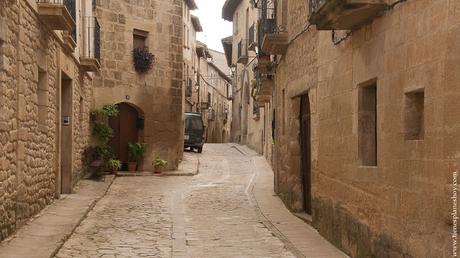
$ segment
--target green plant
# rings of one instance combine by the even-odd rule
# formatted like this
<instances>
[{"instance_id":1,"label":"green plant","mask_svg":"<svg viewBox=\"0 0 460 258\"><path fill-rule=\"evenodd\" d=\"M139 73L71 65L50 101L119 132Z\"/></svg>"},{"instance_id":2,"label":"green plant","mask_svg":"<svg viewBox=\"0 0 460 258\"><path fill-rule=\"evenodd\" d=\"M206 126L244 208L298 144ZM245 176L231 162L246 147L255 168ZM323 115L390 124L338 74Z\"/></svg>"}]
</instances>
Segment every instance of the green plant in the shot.
<instances>
[{"instance_id":1,"label":"green plant","mask_svg":"<svg viewBox=\"0 0 460 258\"><path fill-rule=\"evenodd\" d=\"M105 160L109 160L113 158L114 156L112 151L110 147L106 146L98 146L94 148L93 155L93 159L96 160L101 160L99 159Z\"/></svg>"},{"instance_id":2,"label":"green plant","mask_svg":"<svg viewBox=\"0 0 460 258\"><path fill-rule=\"evenodd\" d=\"M107 162L107 166L113 170L118 170L121 168L121 164L122 165L120 160L112 159L111 159Z\"/></svg>"},{"instance_id":3,"label":"green plant","mask_svg":"<svg viewBox=\"0 0 460 258\"><path fill-rule=\"evenodd\" d=\"M102 108L98 108L94 109L89 113L92 115L97 115L99 114L104 115L109 117L113 117L118 115L119 114L119 110L117 105L113 104L104 104Z\"/></svg>"},{"instance_id":4,"label":"green plant","mask_svg":"<svg viewBox=\"0 0 460 258\"><path fill-rule=\"evenodd\" d=\"M140 73L143 73L149 70L152 66L155 60L155 56L151 53L150 53L148 48L144 47L140 48L138 47L139 48L134 48L132 52L134 65L135 70Z\"/></svg>"},{"instance_id":5,"label":"green plant","mask_svg":"<svg viewBox=\"0 0 460 258\"><path fill-rule=\"evenodd\" d=\"M140 143L128 143L128 156L130 161L136 162L142 157L145 150L145 146Z\"/></svg>"},{"instance_id":6,"label":"green plant","mask_svg":"<svg viewBox=\"0 0 460 258\"><path fill-rule=\"evenodd\" d=\"M153 161L153 165L163 167L165 167L168 163L169 162L158 157Z\"/></svg>"},{"instance_id":7,"label":"green plant","mask_svg":"<svg viewBox=\"0 0 460 258\"><path fill-rule=\"evenodd\" d=\"M112 128L106 124L104 123L95 123L93 129L93 134L98 140L104 144L108 142L113 136L114 133Z\"/></svg>"}]
</instances>

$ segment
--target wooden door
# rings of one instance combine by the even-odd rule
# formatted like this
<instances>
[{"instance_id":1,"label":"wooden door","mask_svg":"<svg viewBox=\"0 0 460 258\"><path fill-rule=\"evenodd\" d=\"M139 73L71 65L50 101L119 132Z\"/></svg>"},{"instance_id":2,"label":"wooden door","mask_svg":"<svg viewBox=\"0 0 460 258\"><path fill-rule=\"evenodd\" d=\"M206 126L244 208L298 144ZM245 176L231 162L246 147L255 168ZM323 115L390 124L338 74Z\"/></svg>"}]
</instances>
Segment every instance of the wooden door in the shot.
<instances>
[{"instance_id":1,"label":"wooden door","mask_svg":"<svg viewBox=\"0 0 460 258\"><path fill-rule=\"evenodd\" d=\"M300 135L301 157L301 176L302 180L303 200L304 211L308 214L311 214L311 139L310 126L311 122L310 109L310 105L308 95L301 95L300 116Z\"/></svg>"},{"instance_id":2,"label":"wooden door","mask_svg":"<svg viewBox=\"0 0 460 258\"><path fill-rule=\"evenodd\" d=\"M138 118L138 113L136 109L128 104L123 103L119 104L118 103L119 113L118 117L110 118L110 124L114 132L114 136L111 143L115 156L124 163L128 163L128 143L134 143L138 142L138 130L137 126Z\"/></svg>"}]
</instances>

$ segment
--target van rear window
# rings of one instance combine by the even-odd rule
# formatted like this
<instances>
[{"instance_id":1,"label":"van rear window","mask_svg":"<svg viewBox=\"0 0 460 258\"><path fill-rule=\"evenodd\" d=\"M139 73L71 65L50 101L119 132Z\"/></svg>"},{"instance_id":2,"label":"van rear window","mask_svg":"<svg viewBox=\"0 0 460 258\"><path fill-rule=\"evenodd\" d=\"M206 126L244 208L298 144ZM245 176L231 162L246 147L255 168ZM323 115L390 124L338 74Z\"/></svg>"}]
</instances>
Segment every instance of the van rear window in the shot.
<instances>
[{"instance_id":1,"label":"van rear window","mask_svg":"<svg viewBox=\"0 0 460 258\"><path fill-rule=\"evenodd\" d=\"M202 122L201 119L197 118L189 118L185 120L185 128L195 130L202 130L203 128Z\"/></svg>"}]
</instances>

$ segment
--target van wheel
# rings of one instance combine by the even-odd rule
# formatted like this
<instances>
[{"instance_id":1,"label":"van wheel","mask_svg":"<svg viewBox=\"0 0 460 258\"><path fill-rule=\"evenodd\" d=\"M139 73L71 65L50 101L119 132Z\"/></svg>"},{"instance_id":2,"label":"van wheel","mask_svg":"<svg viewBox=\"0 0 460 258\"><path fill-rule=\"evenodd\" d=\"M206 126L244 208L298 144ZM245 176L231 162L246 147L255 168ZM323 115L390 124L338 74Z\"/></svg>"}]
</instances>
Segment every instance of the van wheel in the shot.
<instances>
[{"instance_id":1,"label":"van wheel","mask_svg":"<svg viewBox=\"0 0 460 258\"><path fill-rule=\"evenodd\" d=\"M197 149L198 153L202 153L202 147L198 147Z\"/></svg>"}]
</instances>

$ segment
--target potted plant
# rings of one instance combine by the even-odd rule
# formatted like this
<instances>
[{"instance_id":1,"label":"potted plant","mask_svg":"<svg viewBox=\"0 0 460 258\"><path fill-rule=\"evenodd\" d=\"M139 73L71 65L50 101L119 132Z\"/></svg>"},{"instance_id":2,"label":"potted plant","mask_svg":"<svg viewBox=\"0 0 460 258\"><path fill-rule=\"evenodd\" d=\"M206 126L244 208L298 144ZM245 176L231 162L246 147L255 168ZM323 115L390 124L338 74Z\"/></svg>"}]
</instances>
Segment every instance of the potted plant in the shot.
<instances>
[{"instance_id":1,"label":"potted plant","mask_svg":"<svg viewBox=\"0 0 460 258\"><path fill-rule=\"evenodd\" d=\"M137 167L137 164L142 157L145 149L143 145L140 143L128 143L128 156L129 160L128 165L128 171L136 171Z\"/></svg>"},{"instance_id":2,"label":"potted plant","mask_svg":"<svg viewBox=\"0 0 460 258\"><path fill-rule=\"evenodd\" d=\"M117 174L117 171L121 168L121 164L122 165L120 160L112 159L110 159L107 164L107 166L111 169L113 174Z\"/></svg>"},{"instance_id":3,"label":"potted plant","mask_svg":"<svg viewBox=\"0 0 460 258\"><path fill-rule=\"evenodd\" d=\"M164 168L168 163L167 161L162 159L158 157L153 161L154 169L154 173L158 173L158 174L162 172L162 168Z\"/></svg>"},{"instance_id":4,"label":"potted plant","mask_svg":"<svg viewBox=\"0 0 460 258\"><path fill-rule=\"evenodd\" d=\"M137 47L139 48L134 48L132 52L134 65L135 70L139 73L144 73L151 69L152 66L155 61L155 56L151 53L150 53L148 48L146 47Z\"/></svg>"}]
</instances>

